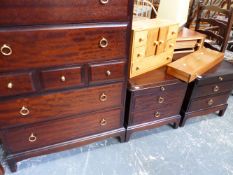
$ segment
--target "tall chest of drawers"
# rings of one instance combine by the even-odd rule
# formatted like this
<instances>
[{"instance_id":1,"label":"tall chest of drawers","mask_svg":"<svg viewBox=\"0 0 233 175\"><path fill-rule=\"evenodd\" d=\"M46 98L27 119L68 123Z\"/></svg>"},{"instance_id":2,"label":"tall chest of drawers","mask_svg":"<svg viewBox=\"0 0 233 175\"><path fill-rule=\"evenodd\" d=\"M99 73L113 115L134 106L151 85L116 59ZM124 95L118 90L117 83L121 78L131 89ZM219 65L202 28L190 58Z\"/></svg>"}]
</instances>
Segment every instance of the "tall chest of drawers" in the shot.
<instances>
[{"instance_id":1,"label":"tall chest of drawers","mask_svg":"<svg viewBox=\"0 0 233 175\"><path fill-rule=\"evenodd\" d=\"M128 64L129 46L133 4L133 0L83 0L79 1L73 0L44 0L38 1L2 0L0 8L0 108L0 136L6 156L5 158L12 172L17 171L17 162L32 157L76 147L110 137L118 137L123 140L125 136L125 130L123 126L126 84L128 75Z\"/></svg>"}]
</instances>

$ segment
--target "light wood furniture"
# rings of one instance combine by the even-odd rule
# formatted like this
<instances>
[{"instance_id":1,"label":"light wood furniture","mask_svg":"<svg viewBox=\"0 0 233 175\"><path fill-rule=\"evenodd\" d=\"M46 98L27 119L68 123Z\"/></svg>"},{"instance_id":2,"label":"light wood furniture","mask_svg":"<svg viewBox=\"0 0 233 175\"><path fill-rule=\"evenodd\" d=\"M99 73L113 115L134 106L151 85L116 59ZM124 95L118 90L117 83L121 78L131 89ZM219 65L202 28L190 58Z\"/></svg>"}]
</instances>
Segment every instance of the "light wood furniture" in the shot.
<instances>
[{"instance_id":1,"label":"light wood furniture","mask_svg":"<svg viewBox=\"0 0 233 175\"><path fill-rule=\"evenodd\" d=\"M123 142L125 138L124 117L126 90L128 75L128 62L133 4L132 0L60 0L42 0L38 1L26 0L1 0L0 11L0 99L0 138L6 155L5 159L13 173L17 170L17 162L33 157L77 147L111 137L117 137Z\"/></svg>"},{"instance_id":2,"label":"light wood furniture","mask_svg":"<svg viewBox=\"0 0 233 175\"><path fill-rule=\"evenodd\" d=\"M204 73L218 64L223 60L224 56L224 54L207 48L203 48L199 50L180 59L176 61L169 64L168 63L167 73L180 79L188 83L192 82L194 80L199 77Z\"/></svg>"},{"instance_id":3,"label":"light wood furniture","mask_svg":"<svg viewBox=\"0 0 233 175\"><path fill-rule=\"evenodd\" d=\"M130 78L134 77L152 70L167 64L172 61L173 53L175 46L176 40L178 33L178 24L172 23L170 21L157 19L137 19L133 21L132 31L131 48L131 59L130 74Z\"/></svg>"}]
</instances>

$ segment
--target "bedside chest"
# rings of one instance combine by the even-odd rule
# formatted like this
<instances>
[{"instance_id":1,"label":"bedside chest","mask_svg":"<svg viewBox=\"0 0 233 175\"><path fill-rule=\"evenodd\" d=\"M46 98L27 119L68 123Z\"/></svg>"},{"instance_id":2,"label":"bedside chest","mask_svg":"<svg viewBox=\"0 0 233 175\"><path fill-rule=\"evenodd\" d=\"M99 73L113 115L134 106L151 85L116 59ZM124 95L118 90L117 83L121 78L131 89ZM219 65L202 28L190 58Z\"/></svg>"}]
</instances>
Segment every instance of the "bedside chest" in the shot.
<instances>
[{"instance_id":1,"label":"bedside chest","mask_svg":"<svg viewBox=\"0 0 233 175\"><path fill-rule=\"evenodd\" d=\"M111 137L119 137L123 142L125 137L124 118L125 102L127 81L129 46L130 40L133 0L65 0L44 0L36 1L26 0L22 1L18 0L2 0L0 7L0 124L0 137L6 155L5 159L13 172L17 170L17 162L32 157L76 147Z\"/></svg>"},{"instance_id":2,"label":"bedside chest","mask_svg":"<svg viewBox=\"0 0 233 175\"><path fill-rule=\"evenodd\" d=\"M206 73L201 77L198 78L193 82L188 85L188 89L186 95L182 108L182 121L180 125L184 126L187 119L198 116L204 115L218 111L219 111L219 116L223 116L225 111L227 107L227 100L233 87L233 65L225 61L224 60L221 64L215 67Z\"/></svg>"},{"instance_id":3,"label":"bedside chest","mask_svg":"<svg viewBox=\"0 0 233 175\"><path fill-rule=\"evenodd\" d=\"M180 111L185 94L187 86L187 84L171 76L166 74L166 68L165 67L158 69L136 77L130 79L128 88L127 99L127 109L125 126L127 127L126 140L127 142L130 138L131 134L137 131L145 130L157 127L164 125L171 124L176 128L178 127L181 118Z\"/></svg>"}]
</instances>

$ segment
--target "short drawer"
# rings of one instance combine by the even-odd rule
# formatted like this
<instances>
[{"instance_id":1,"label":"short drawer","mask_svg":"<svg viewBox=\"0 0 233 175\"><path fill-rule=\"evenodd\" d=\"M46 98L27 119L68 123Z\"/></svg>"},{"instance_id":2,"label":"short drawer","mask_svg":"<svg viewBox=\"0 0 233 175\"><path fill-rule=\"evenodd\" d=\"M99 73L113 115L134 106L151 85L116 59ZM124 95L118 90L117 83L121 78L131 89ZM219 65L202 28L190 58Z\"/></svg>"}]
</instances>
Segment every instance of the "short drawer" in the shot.
<instances>
[{"instance_id":1,"label":"short drawer","mask_svg":"<svg viewBox=\"0 0 233 175\"><path fill-rule=\"evenodd\" d=\"M17 74L12 74L4 75L0 75L0 97L8 96L17 95L21 94L34 92L35 90L33 83L32 77L32 73L19 73Z\"/></svg>"},{"instance_id":2,"label":"short drawer","mask_svg":"<svg viewBox=\"0 0 233 175\"><path fill-rule=\"evenodd\" d=\"M56 89L65 88L75 86L79 86L83 84L82 75L82 67L78 66L74 67L64 68L57 69L43 70L41 73L42 85L45 90Z\"/></svg>"},{"instance_id":3,"label":"short drawer","mask_svg":"<svg viewBox=\"0 0 233 175\"><path fill-rule=\"evenodd\" d=\"M167 41L165 51L168 52L173 52L175 48L176 44L176 40L174 39Z\"/></svg>"},{"instance_id":4,"label":"short drawer","mask_svg":"<svg viewBox=\"0 0 233 175\"><path fill-rule=\"evenodd\" d=\"M203 109L209 108L215 106L223 104L226 104L227 102L228 97L229 99L229 93L224 93L226 94L217 95L210 97L205 98L207 97L205 97L191 101L190 107L189 107L188 111L197 111Z\"/></svg>"},{"instance_id":5,"label":"short drawer","mask_svg":"<svg viewBox=\"0 0 233 175\"><path fill-rule=\"evenodd\" d=\"M70 24L88 22L97 22L104 21L108 22L113 21L127 21L130 14L130 9L129 0L90 0L86 1L84 0L80 1L74 0L51 0L53 1L43 0L38 1L24 0L23 2L20 0L1 0L0 13L0 26L16 25L53 24Z\"/></svg>"},{"instance_id":6,"label":"short drawer","mask_svg":"<svg viewBox=\"0 0 233 175\"><path fill-rule=\"evenodd\" d=\"M127 46L126 43L127 24L111 25L107 24L97 25L93 25L78 26L69 26L58 28L50 27L52 28L32 29L24 28L16 30L0 31L0 70L1 72L19 69L34 68L39 68L43 67L46 68L56 66L63 66L65 62L68 65L81 64L87 62L120 59L126 58L127 54L126 50Z\"/></svg>"},{"instance_id":7,"label":"short drawer","mask_svg":"<svg viewBox=\"0 0 233 175\"><path fill-rule=\"evenodd\" d=\"M85 113L108 108L114 107L118 107L122 105L122 99L123 83L116 83L114 84L96 87L87 88L79 90L71 90L63 92L47 94L45 95L18 99L5 101L0 103L0 128L6 128L20 125L27 124L58 118Z\"/></svg>"},{"instance_id":8,"label":"short drawer","mask_svg":"<svg viewBox=\"0 0 233 175\"><path fill-rule=\"evenodd\" d=\"M199 86L196 88L192 98L195 98L202 97L210 95L215 94L226 92L228 92L233 89L233 81L225 81L221 83L212 84L201 86Z\"/></svg>"},{"instance_id":9,"label":"short drawer","mask_svg":"<svg viewBox=\"0 0 233 175\"><path fill-rule=\"evenodd\" d=\"M168 34L167 38L168 40L175 39L177 38L178 34L179 25L177 24L175 25L173 25L169 26Z\"/></svg>"},{"instance_id":10,"label":"short drawer","mask_svg":"<svg viewBox=\"0 0 233 175\"><path fill-rule=\"evenodd\" d=\"M26 127L21 127L13 129L8 130L4 132L4 140L7 146L8 152L15 153L23 151L30 150L46 146L71 140L88 136L111 130L121 128L121 110L112 110L114 111L102 112L97 112L90 114L68 118L61 120L57 120L53 122L48 122L37 125Z\"/></svg>"},{"instance_id":11,"label":"short drawer","mask_svg":"<svg viewBox=\"0 0 233 175\"><path fill-rule=\"evenodd\" d=\"M145 58L146 46L140 46L142 47L133 48L132 56L131 61L133 62L140 61L140 60Z\"/></svg>"},{"instance_id":12,"label":"short drawer","mask_svg":"<svg viewBox=\"0 0 233 175\"><path fill-rule=\"evenodd\" d=\"M138 31L134 33L134 48L142 46L146 46L147 42L147 39L148 31Z\"/></svg>"},{"instance_id":13,"label":"short drawer","mask_svg":"<svg viewBox=\"0 0 233 175\"><path fill-rule=\"evenodd\" d=\"M145 110L137 111L135 109L135 113L132 114L133 118L132 117L132 122L129 124L132 125L139 124L147 122L149 122L172 116L179 115L181 109L182 101L183 100L177 99L179 100L174 100L173 102L166 105L162 106L159 108L155 109L156 107L152 110L152 108L148 108Z\"/></svg>"},{"instance_id":14,"label":"short drawer","mask_svg":"<svg viewBox=\"0 0 233 175\"><path fill-rule=\"evenodd\" d=\"M90 82L93 83L104 81L119 80L125 79L124 78L126 67L126 62L124 61L119 61L117 62L112 62L106 63L94 64L90 65Z\"/></svg>"}]
</instances>

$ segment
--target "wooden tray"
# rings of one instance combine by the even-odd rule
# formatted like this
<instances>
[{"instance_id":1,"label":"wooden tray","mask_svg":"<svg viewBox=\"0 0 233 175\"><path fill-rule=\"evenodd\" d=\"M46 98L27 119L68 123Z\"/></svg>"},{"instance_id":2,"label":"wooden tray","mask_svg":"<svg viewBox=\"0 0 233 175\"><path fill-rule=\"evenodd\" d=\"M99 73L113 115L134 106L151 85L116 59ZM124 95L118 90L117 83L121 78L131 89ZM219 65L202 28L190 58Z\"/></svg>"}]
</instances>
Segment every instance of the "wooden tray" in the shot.
<instances>
[{"instance_id":1,"label":"wooden tray","mask_svg":"<svg viewBox=\"0 0 233 175\"><path fill-rule=\"evenodd\" d=\"M205 48L203 48L182 58L176 61L169 64L168 63L167 73L188 83L194 81L197 77L201 77L201 75L218 64L223 60L224 56L224 54L220 52L215 51Z\"/></svg>"}]
</instances>

